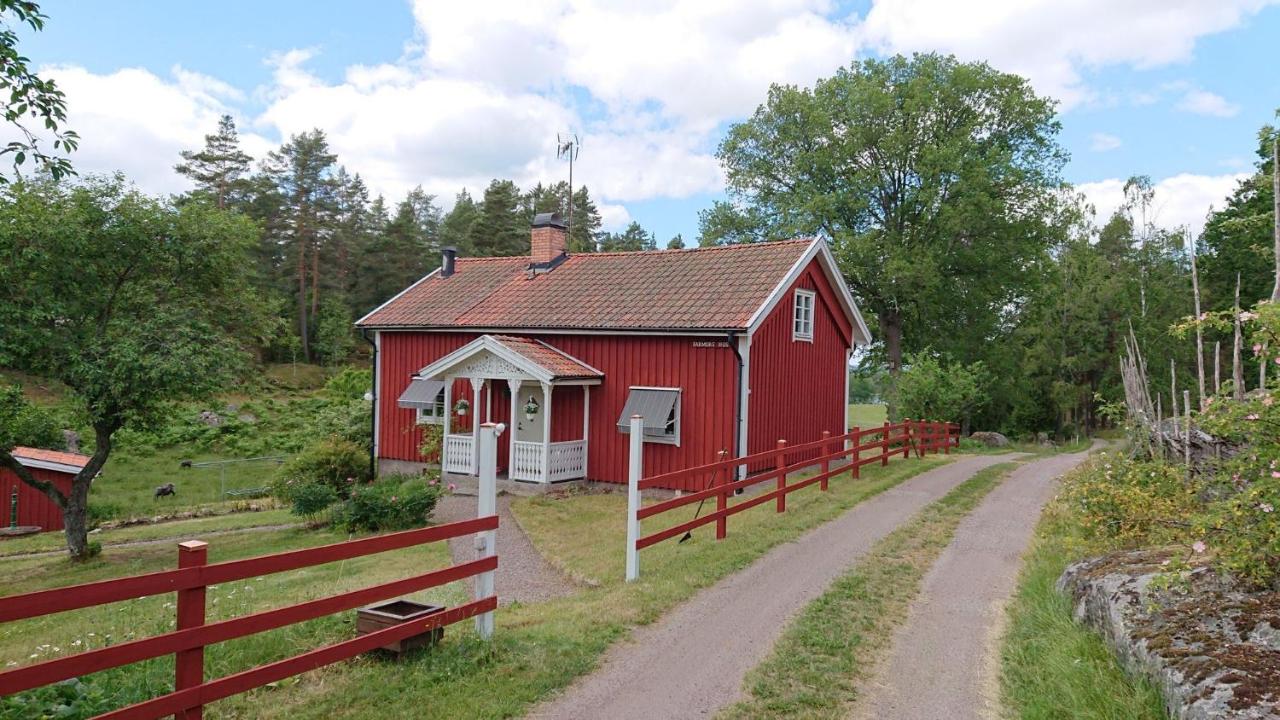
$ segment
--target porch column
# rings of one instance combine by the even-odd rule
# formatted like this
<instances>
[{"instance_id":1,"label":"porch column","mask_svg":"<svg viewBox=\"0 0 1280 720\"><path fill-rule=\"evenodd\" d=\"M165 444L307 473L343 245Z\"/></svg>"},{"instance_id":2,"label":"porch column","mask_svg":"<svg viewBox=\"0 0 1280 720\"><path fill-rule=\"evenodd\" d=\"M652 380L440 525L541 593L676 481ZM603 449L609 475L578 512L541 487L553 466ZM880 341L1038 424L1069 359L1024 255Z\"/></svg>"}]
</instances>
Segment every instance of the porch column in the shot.
<instances>
[{"instance_id":1,"label":"porch column","mask_svg":"<svg viewBox=\"0 0 1280 720\"><path fill-rule=\"evenodd\" d=\"M509 432L509 448L508 479L514 479L514 471L516 455L516 446L519 424L519 402L518 398L522 382L521 379L507 379L511 397L510 403Z\"/></svg>"},{"instance_id":2,"label":"porch column","mask_svg":"<svg viewBox=\"0 0 1280 720\"><path fill-rule=\"evenodd\" d=\"M582 385L583 395L583 423L582 438L583 442L582 465L582 476L584 480L587 479L589 445L590 395L590 385Z\"/></svg>"},{"instance_id":3,"label":"porch column","mask_svg":"<svg viewBox=\"0 0 1280 720\"><path fill-rule=\"evenodd\" d=\"M546 483L550 482L550 438L552 407L552 398L553 384L541 383L545 400L545 407L543 411L543 442L542 465L542 482Z\"/></svg>"},{"instance_id":4,"label":"porch column","mask_svg":"<svg viewBox=\"0 0 1280 720\"><path fill-rule=\"evenodd\" d=\"M473 398L471 403L472 425L472 461L471 466L473 474L478 473L479 463L479 436L480 420L479 411L481 403L481 392L486 381L482 378L470 377L470 382L473 392Z\"/></svg>"},{"instance_id":5,"label":"porch column","mask_svg":"<svg viewBox=\"0 0 1280 720\"><path fill-rule=\"evenodd\" d=\"M453 377L446 377L444 381L444 415L442 423L442 432L441 463L443 469L444 459L444 448L447 444L446 439L450 432L452 408L451 401L451 396L453 381Z\"/></svg>"}]
</instances>

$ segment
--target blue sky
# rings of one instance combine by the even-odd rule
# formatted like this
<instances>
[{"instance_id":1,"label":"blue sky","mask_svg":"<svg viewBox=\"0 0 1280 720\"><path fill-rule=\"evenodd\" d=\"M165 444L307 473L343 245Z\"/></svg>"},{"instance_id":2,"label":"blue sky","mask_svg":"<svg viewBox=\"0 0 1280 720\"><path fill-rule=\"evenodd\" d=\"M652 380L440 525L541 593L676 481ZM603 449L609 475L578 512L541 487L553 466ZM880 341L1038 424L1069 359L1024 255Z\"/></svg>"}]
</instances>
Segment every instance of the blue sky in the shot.
<instances>
[{"instance_id":1,"label":"blue sky","mask_svg":"<svg viewBox=\"0 0 1280 720\"><path fill-rule=\"evenodd\" d=\"M969 5L943 0L877 0L845 4L816 0L668 0L637 10L611 2L382 2L361 4L304 2L156 3L135 1L104 3L48 1L46 31L22 36L22 50L67 88L73 126L85 139L75 161L86 171L124 170L148 191L180 191L184 183L170 171L179 149L196 146L222 111L236 116L249 150L258 157L289 134L317 126L327 131L343 162L393 199L417 183L448 201L464 185L477 194L495 174L523 183L558 180L566 170L552 154L556 131L577 131L585 140L578 177L592 188L613 227L635 218L664 241L675 234L696 238L697 211L722 195L714 149L727 126L749 114L773 81L807 84L853 58L925 50L951 52L1029 76L1038 91L1061 99L1062 142L1073 158L1065 171L1106 214L1115 206L1124 177L1144 173L1156 180L1161 223L1197 227L1210 204L1218 203L1252 164L1256 130L1280 108L1280 73L1265 70L1280 36L1280 9L1263 0L997 1Z\"/></svg>"}]
</instances>

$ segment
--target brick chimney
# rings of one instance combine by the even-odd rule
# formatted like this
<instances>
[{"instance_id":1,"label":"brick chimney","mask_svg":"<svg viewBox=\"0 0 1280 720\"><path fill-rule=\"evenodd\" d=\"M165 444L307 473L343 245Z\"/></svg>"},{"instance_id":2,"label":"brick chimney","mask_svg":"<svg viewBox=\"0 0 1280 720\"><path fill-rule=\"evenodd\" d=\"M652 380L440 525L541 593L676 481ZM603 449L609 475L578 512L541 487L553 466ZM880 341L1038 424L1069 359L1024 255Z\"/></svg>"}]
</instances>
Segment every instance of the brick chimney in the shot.
<instances>
[{"instance_id":1,"label":"brick chimney","mask_svg":"<svg viewBox=\"0 0 1280 720\"><path fill-rule=\"evenodd\" d=\"M534 218L531 231L531 250L530 265L531 269L549 269L559 262L566 252L567 238L567 226L557 213L539 213Z\"/></svg>"}]
</instances>

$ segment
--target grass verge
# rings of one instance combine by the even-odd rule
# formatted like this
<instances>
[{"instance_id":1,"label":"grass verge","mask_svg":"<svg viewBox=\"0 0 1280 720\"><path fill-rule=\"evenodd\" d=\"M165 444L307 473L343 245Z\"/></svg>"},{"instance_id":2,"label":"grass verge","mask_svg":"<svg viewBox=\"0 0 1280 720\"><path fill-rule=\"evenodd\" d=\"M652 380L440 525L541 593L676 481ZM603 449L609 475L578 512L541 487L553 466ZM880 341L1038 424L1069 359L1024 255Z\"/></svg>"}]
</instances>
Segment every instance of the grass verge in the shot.
<instances>
[{"instance_id":1,"label":"grass verge","mask_svg":"<svg viewBox=\"0 0 1280 720\"><path fill-rule=\"evenodd\" d=\"M205 537L210 533L222 533L253 528L300 524L300 520L284 507L252 512L227 513L205 517L117 527L90 534L90 540L99 542L105 549L128 543L171 539L175 541ZM63 531L51 531L38 534L0 540L0 558L46 552L63 551L67 548ZM272 501L268 500L258 502L266 505Z\"/></svg>"},{"instance_id":2,"label":"grass verge","mask_svg":"<svg viewBox=\"0 0 1280 720\"><path fill-rule=\"evenodd\" d=\"M1055 589L1056 581L1068 564L1078 558L1072 548L1082 547L1075 524L1067 507L1056 501L1045 510L1019 580L1017 592L1008 609L1008 626L1003 645L1001 683L1003 700L1008 716L1028 720L1072 719L1099 720L1154 720L1167 718L1159 692L1148 681L1129 677L1099 635L1073 621L1070 601Z\"/></svg>"},{"instance_id":3,"label":"grass verge","mask_svg":"<svg viewBox=\"0 0 1280 720\"><path fill-rule=\"evenodd\" d=\"M857 695L858 682L864 679L891 639L892 629L905 619L911 600L918 594L925 573L948 544L958 524L1016 463L1004 463L981 470L878 542L854 569L835 581L824 594L804 608L783 633L771 654L749 674L745 682L750 697L721 711L720 718L833 718L846 716Z\"/></svg>"}]
</instances>

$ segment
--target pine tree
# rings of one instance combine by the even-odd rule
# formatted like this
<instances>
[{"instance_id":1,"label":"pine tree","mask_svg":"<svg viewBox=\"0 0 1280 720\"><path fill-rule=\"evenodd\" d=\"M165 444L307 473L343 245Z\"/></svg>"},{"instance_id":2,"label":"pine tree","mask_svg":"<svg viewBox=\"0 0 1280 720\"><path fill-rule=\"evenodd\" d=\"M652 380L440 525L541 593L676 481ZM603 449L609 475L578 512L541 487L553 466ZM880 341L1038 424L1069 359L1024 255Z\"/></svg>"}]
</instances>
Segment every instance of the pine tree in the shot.
<instances>
[{"instance_id":1,"label":"pine tree","mask_svg":"<svg viewBox=\"0 0 1280 720\"><path fill-rule=\"evenodd\" d=\"M333 168L337 157L330 152L324 132L316 129L292 137L277 151L271 152L263 166L263 173L271 182L278 199L278 216L273 224L277 234L273 239L280 247L282 256L292 258L295 267L297 319L303 359L311 361L310 337L313 330L312 320L318 313L319 302L320 250L333 232L334 206Z\"/></svg>"},{"instance_id":2,"label":"pine tree","mask_svg":"<svg viewBox=\"0 0 1280 720\"><path fill-rule=\"evenodd\" d=\"M184 151L180 153L183 161L175 166L174 170L195 182L197 192L211 197L218 208L225 208L237 199L242 197L245 189L242 178L248 171L253 158L240 149L235 123L230 115L223 115L219 120L217 133L205 135L205 147L199 151Z\"/></svg>"},{"instance_id":3,"label":"pine tree","mask_svg":"<svg viewBox=\"0 0 1280 720\"><path fill-rule=\"evenodd\" d=\"M440 241L442 246L451 246L457 248L462 255L474 255L470 242L471 233L480 213L479 206L465 188L457 194L453 208L447 213L441 223L440 234Z\"/></svg>"},{"instance_id":4,"label":"pine tree","mask_svg":"<svg viewBox=\"0 0 1280 720\"><path fill-rule=\"evenodd\" d=\"M684 243L682 234L677 234L669 240L666 246L666 249L671 250L684 248Z\"/></svg>"},{"instance_id":5,"label":"pine tree","mask_svg":"<svg viewBox=\"0 0 1280 720\"><path fill-rule=\"evenodd\" d=\"M656 249L656 241L653 235L647 231L637 222L633 220L621 234L607 233L601 235L600 250L607 252L624 252L650 250Z\"/></svg>"},{"instance_id":6,"label":"pine tree","mask_svg":"<svg viewBox=\"0 0 1280 720\"><path fill-rule=\"evenodd\" d=\"M479 211L479 215L469 233L469 246L474 255L483 257L528 255L529 251L530 236L529 223L522 210L522 194L512 181L494 179L486 189Z\"/></svg>"}]
</instances>

